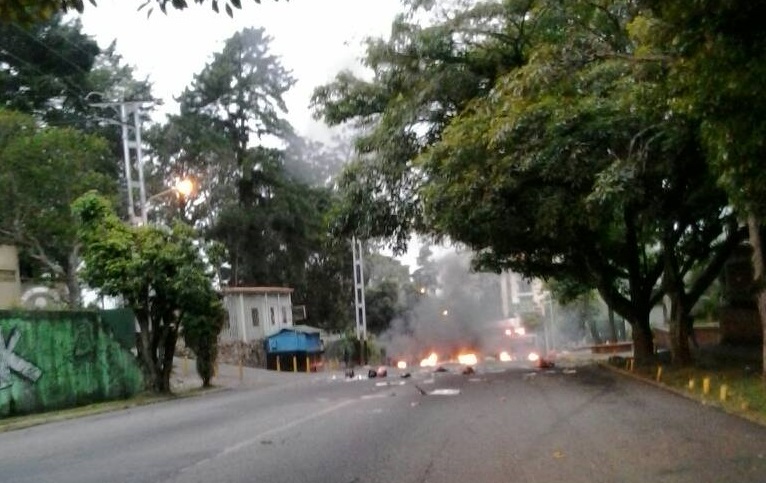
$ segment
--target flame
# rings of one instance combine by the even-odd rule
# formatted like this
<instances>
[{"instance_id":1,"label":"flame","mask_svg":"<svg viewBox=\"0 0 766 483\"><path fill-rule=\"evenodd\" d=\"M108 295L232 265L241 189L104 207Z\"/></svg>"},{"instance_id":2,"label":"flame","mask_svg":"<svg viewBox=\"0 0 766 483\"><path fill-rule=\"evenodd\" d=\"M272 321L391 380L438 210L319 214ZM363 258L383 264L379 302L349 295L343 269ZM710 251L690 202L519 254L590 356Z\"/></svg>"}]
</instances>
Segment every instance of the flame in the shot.
<instances>
[{"instance_id":1,"label":"flame","mask_svg":"<svg viewBox=\"0 0 766 483\"><path fill-rule=\"evenodd\" d=\"M473 366L471 365L476 365L478 363L478 359L475 353L468 353L466 354L462 354L458 355L458 362L464 365Z\"/></svg>"},{"instance_id":2,"label":"flame","mask_svg":"<svg viewBox=\"0 0 766 483\"><path fill-rule=\"evenodd\" d=\"M540 356L536 353L535 352L531 352L528 356L528 360L532 362L536 362L540 360Z\"/></svg>"},{"instance_id":3,"label":"flame","mask_svg":"<svg viewBox=\"0 0 766 483\"><path fill-rule=\"evenodd\" d=\"M429 357L420 361L420 367L433 367L437 366L438 358L437 354L432 352L429 356Z\"/></svg>"},{"instance_id":4,"label":"flame","mask_svg":"<svg viewBox=\"0 0 766 483\"><path fill-rule=\"evenodd\" d=\"M507 362L511 361L512 359L509 353L505 351L504 351L500 353L499 357L500 361Z\"/></svg>"},{"instance_id":5,"label":"flame","mask_svg":"<svg viewBox=\"0 0 766 483\"><path fill-rule=\"evenodd\" d=\"M397 368L402 370L407 368L407 362L402 360L401 360L397 362Z\"/></svg>"}]
</instances>

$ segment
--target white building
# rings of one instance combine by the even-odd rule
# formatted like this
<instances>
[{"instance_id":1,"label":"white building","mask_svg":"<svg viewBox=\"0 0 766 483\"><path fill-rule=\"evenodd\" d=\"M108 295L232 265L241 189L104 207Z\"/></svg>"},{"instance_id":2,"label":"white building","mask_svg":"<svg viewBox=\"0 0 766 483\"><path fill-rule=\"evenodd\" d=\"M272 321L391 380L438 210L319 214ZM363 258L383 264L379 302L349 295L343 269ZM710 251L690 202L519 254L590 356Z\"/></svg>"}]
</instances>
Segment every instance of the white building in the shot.
<instances>
[{"instance_id":1,"label":"white building","mask_svg":"<svg viewBox=\"0 0 766 483\"><path fill-rule=\"evenodd\" d=\"M221 341L236 341L249 342L262 339L278 332L284 328L293 327L293 317L291 295L294 289L283 287L228 287L222 289L225 307L228 313L228 319L221 333Z\"/></svg>"},{"instance_id":2,"label":"white building","mask_svg":"<svg viewBox=\"0 0 766 483\"><path fill-rule=\"evenodd\" d=\"M502 310L504 318L512 319L513 326L520 323L518 317L520 313L525 312L537 311L543 314L547 313L545 305L547 300L550 296L545 289L542 280L538 279L528 279L519 274L508 271L500 273Z\"/></svg>"}]
</instances>

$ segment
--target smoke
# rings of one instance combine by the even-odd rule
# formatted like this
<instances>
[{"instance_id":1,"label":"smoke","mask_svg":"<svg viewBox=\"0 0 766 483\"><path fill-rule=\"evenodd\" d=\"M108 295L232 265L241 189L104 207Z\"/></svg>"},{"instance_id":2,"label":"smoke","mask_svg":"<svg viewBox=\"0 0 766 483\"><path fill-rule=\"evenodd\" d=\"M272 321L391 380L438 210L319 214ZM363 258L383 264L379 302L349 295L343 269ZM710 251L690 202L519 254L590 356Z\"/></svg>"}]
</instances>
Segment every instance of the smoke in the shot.
<instances>
[{"instance_id":1,"label":"smoke","mask_svg":"<svg viewBox=\"0 0 766 483\"><path fill-rule=\"evenodd\" d=\"M454 253L433 261L429 260L414 276L415 280L431 280L430 285L417 287L416 301L409 312L403 317L392 321L388 330L381 334L378 340L391 358L406 357L420 359L432 351L436 351L442 357L455 355L459 351L470 350L490 353L493 349L493 342L498 340L504 335L499 323L502 317L501 304L500 277L494 274L473 272L470 268L470 253Z\"/></svg>"}]
</instances>

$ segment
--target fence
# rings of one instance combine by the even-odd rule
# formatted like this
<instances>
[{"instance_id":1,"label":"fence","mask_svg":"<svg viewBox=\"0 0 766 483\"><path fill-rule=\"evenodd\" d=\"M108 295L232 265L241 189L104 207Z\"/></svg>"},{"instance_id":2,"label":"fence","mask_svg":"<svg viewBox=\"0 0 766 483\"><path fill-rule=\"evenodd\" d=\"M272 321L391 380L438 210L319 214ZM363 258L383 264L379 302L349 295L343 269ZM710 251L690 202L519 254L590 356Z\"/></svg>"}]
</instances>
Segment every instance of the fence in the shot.
<instances>
[{"instance_id":1,"label":"fence","mask_svg":"<svg viewBox=\"0 0 766 483\"><path fill-rule=\"evenodd\" d=\"M143 377L133 354L115 338L114 331L106 327L99 312L83 311L0 311L0 417L76 406L100 401L130 397L143 388ZM121 334L122 343L127 345L126 334Z\"/></svg>"}]
</instances>

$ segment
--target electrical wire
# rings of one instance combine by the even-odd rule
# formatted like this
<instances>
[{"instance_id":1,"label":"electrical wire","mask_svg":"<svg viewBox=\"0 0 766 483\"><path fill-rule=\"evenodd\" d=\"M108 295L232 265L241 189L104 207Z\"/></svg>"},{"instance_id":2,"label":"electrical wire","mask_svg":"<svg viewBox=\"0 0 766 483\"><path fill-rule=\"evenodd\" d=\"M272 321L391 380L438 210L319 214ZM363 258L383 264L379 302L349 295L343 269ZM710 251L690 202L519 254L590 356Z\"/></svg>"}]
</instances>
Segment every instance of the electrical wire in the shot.
<instances>
[{"instance_id":1,"label":"electrical wire","mask_svg":"<svg viewBox=\"0 0 766 483\"><path fill-rule=\"evenodd\" d=\"M18 31L22 33L35 42L59 58L73 67L81 73L87 76L89 73L59 52L50 47L50 46L28 31L22 28L16 24L11 25Z\"/></svg>"}]
</instances>

